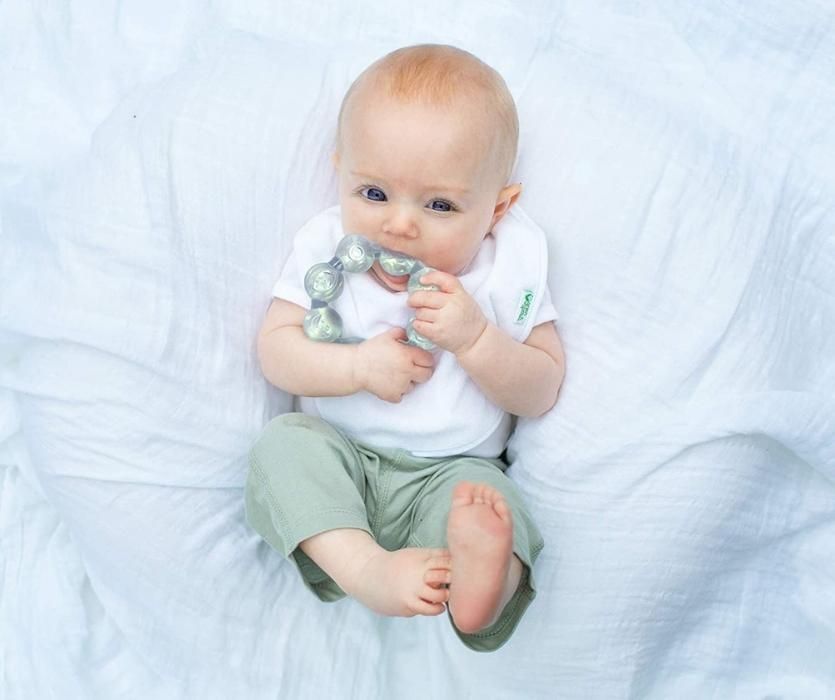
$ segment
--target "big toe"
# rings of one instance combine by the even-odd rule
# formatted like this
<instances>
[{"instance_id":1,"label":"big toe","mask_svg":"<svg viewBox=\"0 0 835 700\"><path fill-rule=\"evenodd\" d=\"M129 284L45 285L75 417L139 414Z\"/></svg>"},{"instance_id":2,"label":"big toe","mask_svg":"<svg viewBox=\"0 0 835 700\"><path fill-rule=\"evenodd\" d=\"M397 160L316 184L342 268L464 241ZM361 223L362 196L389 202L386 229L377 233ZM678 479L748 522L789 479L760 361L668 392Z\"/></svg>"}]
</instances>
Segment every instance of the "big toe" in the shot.
<instances>
[{"instance_id":1,"label":"big toe","mask_svg":"<svg viewBox=\"0 0 835 700\"><path fill-rule=\"evenodd\" d=\"M452 507L469 505L475 502L478 491L478 485L467 481L460 481L454 488L452 496Z\"/></svg>"}]
</instances>

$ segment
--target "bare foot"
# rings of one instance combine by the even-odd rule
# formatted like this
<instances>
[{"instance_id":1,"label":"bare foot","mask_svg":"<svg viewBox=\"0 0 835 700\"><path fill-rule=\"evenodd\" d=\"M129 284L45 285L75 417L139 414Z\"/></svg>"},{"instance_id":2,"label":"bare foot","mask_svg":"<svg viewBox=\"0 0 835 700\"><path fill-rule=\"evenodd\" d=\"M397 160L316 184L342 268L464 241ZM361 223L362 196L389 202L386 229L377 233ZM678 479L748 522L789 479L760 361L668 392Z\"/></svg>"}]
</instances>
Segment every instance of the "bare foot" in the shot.
<instances>
[{"instance_id":1,"label":"bare foot","mask_svg":"<svg viewBox=\"0 0 835 700\"><path fill-rule=\"evenodd\" d=\"M451 559L446 549L408 548L395 551L388 551L375 546L366 560L359 563L352 581L344 587L345 592L369 608L381 614L392 616L439 615L445 611L445 604L449 598L449 592L446 586L451 580Z\"/></svg>"},{"instance_id":2,"label":"bare foot","mask_svg":"<svg viewBox=\"0 0 835 700\"><path fill-rule=\"evenodd\" d=\"M511 570L513 535L513 526L511 513L501 493L487 484L475 484L465 481L455 485L447 528L447 541L454 569L450 587L449 608L456 627L463 633L474 633L493 624L518 584L521 565Z\"/></svg>"}]
</instances>

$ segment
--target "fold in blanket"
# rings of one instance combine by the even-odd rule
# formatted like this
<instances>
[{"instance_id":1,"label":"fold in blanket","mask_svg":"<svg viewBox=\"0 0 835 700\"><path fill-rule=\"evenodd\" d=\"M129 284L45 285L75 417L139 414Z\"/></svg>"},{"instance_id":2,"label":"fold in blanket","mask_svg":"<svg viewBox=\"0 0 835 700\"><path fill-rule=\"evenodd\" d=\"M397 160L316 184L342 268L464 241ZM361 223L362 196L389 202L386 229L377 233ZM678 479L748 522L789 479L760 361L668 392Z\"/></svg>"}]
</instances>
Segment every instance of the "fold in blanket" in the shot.
<instances>
[{"instance_id":1,"label":"fold in blanket","mask_svg":"<svg viewBox=\"0 0 835 700\"><path fill-rule=\"evenodd\" d=\"M183 2L167 5L0 6L0 155L0 630L0 696L11 698L357 697L824 698L835 696L835 323L835 202L833 65L835 13L827 4L767 1L748 8L710 0L696 7L663 3L415 3L284 5ZM567 378L557 407L541 419L520 421L510 446L510 477L519 485L548 544L535 566L539 594L507 647L486 658L463 649L446 621L434 618L384 619L347 600L326 606L313 598L294 571L244 523L242 492L248 450L268 418L291 409L291 399L264 382L253 343L293 233L310 215L337 201L330 156L341 95L359 70L393 47L425 40L456 43L502 71L518 103L522 133L517 171L525 211L549 234L549 280L567 353Z\"/></svg>"}]
</instances>

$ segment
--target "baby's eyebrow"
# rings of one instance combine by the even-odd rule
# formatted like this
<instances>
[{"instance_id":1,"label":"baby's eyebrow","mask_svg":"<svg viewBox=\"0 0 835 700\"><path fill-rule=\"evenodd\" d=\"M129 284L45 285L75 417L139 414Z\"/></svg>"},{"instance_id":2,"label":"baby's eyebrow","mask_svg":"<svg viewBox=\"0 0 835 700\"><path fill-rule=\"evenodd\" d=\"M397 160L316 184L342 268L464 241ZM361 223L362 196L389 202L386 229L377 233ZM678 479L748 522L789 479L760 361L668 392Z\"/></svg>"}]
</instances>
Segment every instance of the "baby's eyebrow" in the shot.
<instances>
[{"instance_id":1,"label":"baby's eyebrow","mask_svg":"<svg viewBox=\"0 0 835 700\"><path fill-rule=\"evenodd\" d=\"M443 185L436 186L431 186L427 189L434 191L449 192L453 192L459 195L464 196L470 194L470 190L465 188Z\"/></svg>"}]
</instances>

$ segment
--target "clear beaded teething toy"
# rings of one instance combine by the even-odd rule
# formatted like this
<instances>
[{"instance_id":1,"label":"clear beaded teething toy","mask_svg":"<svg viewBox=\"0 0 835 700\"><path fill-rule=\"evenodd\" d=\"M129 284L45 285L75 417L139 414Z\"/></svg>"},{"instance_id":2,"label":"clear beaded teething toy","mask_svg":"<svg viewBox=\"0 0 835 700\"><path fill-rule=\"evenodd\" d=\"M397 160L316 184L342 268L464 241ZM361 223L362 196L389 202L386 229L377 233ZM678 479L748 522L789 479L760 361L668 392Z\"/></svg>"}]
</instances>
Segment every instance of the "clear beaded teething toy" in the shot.
<instances>
[{"instance_id":1,"label":"clear beaded teething toy","mask_svg":"<svg viewBox=\"0 0 835 700\"><path fill-rule=\"evenodd\" d=\"M338 245L334 256L330 261L317 263L310 267L305 276L304 287L311 300L311 308L304 317L303 326L306 336L314 341L350 343L362 342L362 338L342 338L343 324L340 315L329 304L340 296L344 286L344 272L361 273L368 271L377 259L385 272L393 276L409 275L408 294L421 290L438 291L437 285L422 285L419 278L433 270L418 260L381 247L360 235L352 234L344 237ZM413 317L407 323L406 331L409 344L431 351L437 348L435 344L414 330Z\"/></svg>"}]
</instances>

